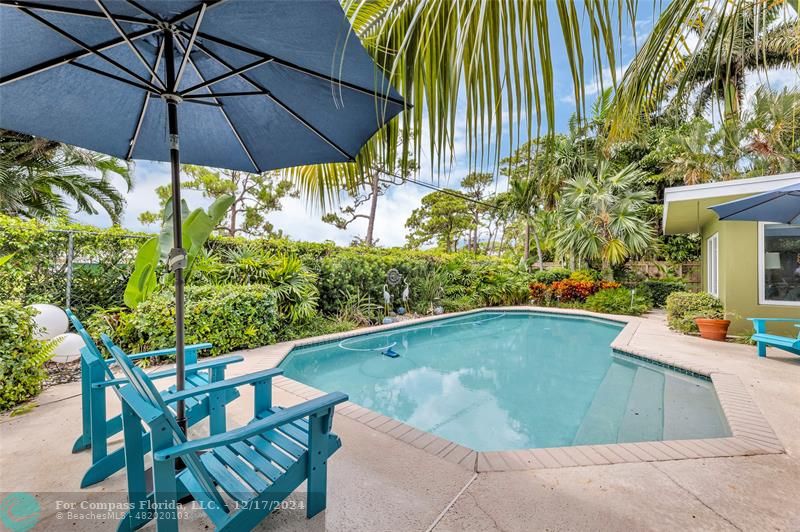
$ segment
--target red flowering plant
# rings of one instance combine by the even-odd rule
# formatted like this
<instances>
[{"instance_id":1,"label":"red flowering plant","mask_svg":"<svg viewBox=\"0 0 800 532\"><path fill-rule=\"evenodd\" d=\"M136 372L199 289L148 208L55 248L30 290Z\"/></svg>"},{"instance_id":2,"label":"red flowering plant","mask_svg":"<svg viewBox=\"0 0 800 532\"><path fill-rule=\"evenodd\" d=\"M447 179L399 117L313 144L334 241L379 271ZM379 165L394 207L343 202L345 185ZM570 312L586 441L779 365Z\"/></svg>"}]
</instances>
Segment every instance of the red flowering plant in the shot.
<instances>
[{"instance_id":1,"label":"red flowering plant","mask_svg":"<svg viewBox=\"0 0 800 532\"><path fill-rule=\"evenodd\" d=\"M530 297L533 302L537 304L547 304L552 298L552 294L550 289L548 285L544 283L538 282L532 282L529 286L530 293Z\"/></svg>"},{"instance_id":2,"label":"red flowering plant","mask_svg":"<svg viewBox=\"0 0 800 532\"><path fill-rule=\"evenodd\" d=\"M563 280L554 282L550 286L553 296L561 302L582 302L595 293L603 289L612 288L618 288L621 284L611 281L600 281L578 280L568 278Z\"/></svg>"}]
</instances>

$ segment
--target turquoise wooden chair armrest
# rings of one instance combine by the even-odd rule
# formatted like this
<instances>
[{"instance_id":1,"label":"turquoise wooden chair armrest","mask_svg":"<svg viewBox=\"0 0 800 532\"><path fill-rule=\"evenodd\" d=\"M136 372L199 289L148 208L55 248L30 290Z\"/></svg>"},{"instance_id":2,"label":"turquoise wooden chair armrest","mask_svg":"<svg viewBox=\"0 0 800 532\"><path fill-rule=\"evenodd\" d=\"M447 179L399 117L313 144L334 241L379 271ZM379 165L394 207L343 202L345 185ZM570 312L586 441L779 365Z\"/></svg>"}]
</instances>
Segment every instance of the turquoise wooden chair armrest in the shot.
<instances>
[{"instance_id":1,"label":"turquoise wooden chair armrest","mask_svg":"<svg viewBox=\"0 0 800 532\"><path fill-rule=\"evenodd\" d=\"M800 322L800 318L747 318L748 320L753 321L761 321L782 322Z\"/></svg>"},{"instance_id":2,"label":"turquoise wooden chair armrest","mask_svg":"<svg viewBox=\"0 0 800 532\"><path fill-rule=\"evenodd\" d=\"M231 430L225 433L190 441L161 450L154 453L154 459L160 461L169 460L190 453L232 444L275 429L281 426L303 418L329 410L338 404L347 401L348 396L341 392L334 392L326 395L280 411L262 420L252 422L246 426Z\"/></svg>"},{"instance_id":3,"label":"turquoise wooden chair armrest","mask_svg":"<svg viewBox=\"0 0 800 532\"><path fill-rule=\"evenodd\" d=\"M180 392L174 392L163 397L164 401L168 404L172 403L202 394L205 394L237 387L247 384L255 384L270 381L273 377L281 375L284 372L280 369L275 368L258 372L211 383L207 385L199 386L184 390Z\"/></svg>"},{"instance_id":4,"label":"turquoise wooden chair armrest","mask_svg":"<svg viewBox=\"0 0 800 532\"><path fill-rule=\"evenodd\" d=\"M177 352L175 347L160 349L146 352L127 355L129 359L133 360L145 358L158 357L173 355ZM185 346L185 351L197 351L212 348L214 344L208 343L199 343ZM108 359L110 363L114 363L113 359Z\"/></svg>"},{"instance_id":5,"label":"turquoise wooden chair armrest","mask_svg":"<svg viewBox=\"0 0 800 532\"><path fill-rule=\"evenodd\" d=\"M215 368L243 361L243 357L239 355L233 355L231 356L221 357L185 366L185 372ZM150 373L147 376L154 380L176 375L176 368L161 370ZM93 387L100 388L124 384L128 383L128 378L119 378L93 384Z\"/></svg>"}]
</instances>

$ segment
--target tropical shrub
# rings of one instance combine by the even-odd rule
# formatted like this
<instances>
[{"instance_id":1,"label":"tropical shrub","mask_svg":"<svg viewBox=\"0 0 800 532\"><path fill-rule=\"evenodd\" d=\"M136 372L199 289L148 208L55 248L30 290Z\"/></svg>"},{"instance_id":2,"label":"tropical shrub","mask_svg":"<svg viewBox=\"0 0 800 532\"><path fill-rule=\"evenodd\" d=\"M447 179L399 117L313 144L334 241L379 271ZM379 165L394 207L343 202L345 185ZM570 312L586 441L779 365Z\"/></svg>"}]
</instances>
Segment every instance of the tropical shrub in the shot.
<instances>
[{"instance_id":1,"label":"tropical shrub","mask_svg":"<svg viewBox=\"0 0 800 532\"><path fill-rule=\"evenodd\" d=\"M719 299L705 292L673 292L667 296L666 301L667 322L669 327L677 331L684 333L697 332L697 327L693 319L699 318L724 319L724 308Z\"/></svg>"},{"instance_id":2,"label":"tropical shrub","mask_svg":"<svg viewBox=\"0 0 800 532\"><path fill-rule=\"evenodd\" d=\"M161 233L157 236L152 237L142 244L137 253L134 263L134 268L124 292L124 303L131 308L146 300L156 291L160 279L162 286L172 284L173 275L158 276L160 269L164 268L173 247L173 210L171 201L164 206ZM208 213L200 207L190 212L186 201L182 202L183 217L182 224L182 245L186 255L183 275L187 281L191 279L197 257L203 255L205 245L214 230L219 224L234 201L233 195L221 195L208 208Z\"/></svg>"},{"instance_id":3,"label":"tropical shrub","mask_svg":"<svg viewBox=\"0 0 800 532\"><path fill-rule=\"evenodd\" d=\"M597 282L602 280L602 273L596 270L587 268L575 270L569 274L568 278L574 281L593 282Z\"/></svg>"},{"instance_id":4,"label":"tropical shrub","mask_svg":"<svg viewBox=\"0 0 800 532\"><path fill-rule=\"evenodd\" d=\"M534 282L529 285L530 294L530 298L533 303L541 305L547 305L551 302L552 294L548 285L542 282Z\"/></svg>"},{"instance_id":5,"label":"tropical shrub","mask_svg":"<svg viewBox=\"0 0 800 532\"><path fill-rule=\"evenodd\" d=\"M445 295L445 287L450 283L450 274L444 267L436 266L421 276L415 279L412 291L411 310L422 314L430 312L437 305L442 304L442 300Z\"/></svg>"},{"instance_id":6,"label":"tropical shrub","mask_svg":"<svg viewBox=\"0 0 800 532\"><path fill-rule=\"evenodd\" d=\"M523 271L508 267L506 268L488 268L480 271L480 280L471 287L474 292L474 299L478 306L500 306L515 305L525 303L530 299L529 285L529 275Z\"/></svg>"},{"instance_id":7,"label":"tropical shrub","mask_svg":"<svg viewBox=\"0 0 800 532\"><path fill-rule=\"evenodd\" d=\"M531 274L532 280L536 283L540 283L546 285L548 285L554 282L563 280L570 277L571 273L570 269L557 267L556 268L552 268L535 272Z\"/></svg>"},{"instance_id":8,"label":"tropical shrub","mask_svg":"<svg viewBox=\"0 0 800 532\"><path fill-rule=\"evenodd\" d=\"M553 303L583 303L587 298L601 290L621 287L619 283L612 281L591 280L589 270L581 270L574 272L567 278L553 282L548 285L540 282L534 282L529 285L529 295L531 300L538 304L549 305Z\"/></svg>"},{"instance_id":9,"label":"tropical shrub","mask_svg":"<svg viewBox=\"0 0 800 532\"><path fill-rule=\"evenodd\" d=\"M554 298L561 302L584 302L588 297L602 289L615 288L619 288L620 284L612 281L600 281L578 280L570 278L550 284L550 289Z\"/></svg>"},{"instance_id":10,"label":"tropical shrub","mask_svg":"<svg viewBox=\"0 0 800 532\"><path fill-rule=\"evenodd\" d=\"M342 303L337 313L337 320L347 323L354 323L360 326L370 325L379 321L383 308L363 293L358 287L353 291L344 291L341 298Z\"/></svg>"},{"instance_id":11,"label":"tropical shrub","mask_svg":"<svg viewBox=\"0 0 800 532\"><path fill-rule=\"evenodd\" d=\"M34 325L32 319L36 311L17 302L0 303L0 410L6 410L33 397L39 393L47 375L43 364L50 359L57 343L53 341L44 342L34 339Z\"/></svg>"},{"instance_id":12,"label":"tropical shrub","mask_svg":"<svg viewBox=\"0 0 800 532\"><path fill-rule=\"evenodd\" d=\"M277 296L271 287L260 285L186 286L185 317L186 344L208 342L213 344L212 355L224 354L235 350L257 347L274 343L279 335L281 327L287 326L290 319L283 322L279 319ZM132 310L121 310L99 313L87 321L87 330L96 335L106 331L124 350L138 352L173 346L175 342L175 316L174 293L166 289L155 294Z\"/></svg>"},{"instance_id":13,"label":"tropical shrub","mask_svg":"<svg viewBox=\"0 0 800 532\"><path fill-rule=\"evenodd\" d=\"M637 288L646 292L650 297L654 306L661 308L665 306L667 298L672 292L682 292L686 291L686 284L683 280L657 279L650 279L641 283Z\"/></svg>"},{"instance_id":14,"label":"tropical shrub","mask_svg":"<svg viewBox=\"0 0 800 532\"><path fill-rule=\"evenodd\" d=\"M585 303L585 308L592 311L613 314L641 315L651 309L651 302L645 294L627 289L622 287L603 289L588 297Z\"/></svg>"}]
</instances>

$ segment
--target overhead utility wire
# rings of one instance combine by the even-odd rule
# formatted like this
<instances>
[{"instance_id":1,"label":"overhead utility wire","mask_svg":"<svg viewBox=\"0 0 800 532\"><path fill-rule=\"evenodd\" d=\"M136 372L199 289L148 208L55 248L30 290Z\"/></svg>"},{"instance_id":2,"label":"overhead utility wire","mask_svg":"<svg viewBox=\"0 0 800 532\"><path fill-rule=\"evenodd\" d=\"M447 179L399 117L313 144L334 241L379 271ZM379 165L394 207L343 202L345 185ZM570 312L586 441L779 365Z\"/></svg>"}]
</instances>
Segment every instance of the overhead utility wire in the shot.
<instances>
[{"instance_id":1,"label":"overhead utility wire","mask_svg":"<svg viewBox=\"0 0 800 532\"><path fill-rule=\"evenodd\" d=\"M373 170L394 178L399 179L403 182L408 182L439 192L492 209L498 209L497 205L484 202L460 193L454 190L439 187L430 183L423 182L410 177L406 177L381 169L373 168Z\"/></svg>"}]
</instances>

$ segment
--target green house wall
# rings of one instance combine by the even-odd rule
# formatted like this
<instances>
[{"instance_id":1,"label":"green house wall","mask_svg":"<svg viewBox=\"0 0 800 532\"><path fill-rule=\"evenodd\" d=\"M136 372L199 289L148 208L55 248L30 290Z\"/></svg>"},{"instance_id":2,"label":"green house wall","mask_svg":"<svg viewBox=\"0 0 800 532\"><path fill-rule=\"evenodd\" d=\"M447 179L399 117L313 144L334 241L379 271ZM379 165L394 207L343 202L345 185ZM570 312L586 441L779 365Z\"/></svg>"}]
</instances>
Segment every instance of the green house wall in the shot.
<instances>
[{"instance_id":1,"label":"green house wall","mask_svg":"<svg viewBox=\"0 0 800 532\"><path fill-rule=\"evenodd\" d=\"M752 334L752 324L745 318L754 317L777 318L800 318L800 306L780 305L759 305L758 254L758 222L720 221L716 219L703 225L701 229L702 240L701 253L703 290L708 291L707 241L714 233L718 233L718 282L719 296L731 321L730 333L736 335ZM786 335L797 336L798 330L791 323L770 325L770 332Z\"/></svg>"}]
</instances>

